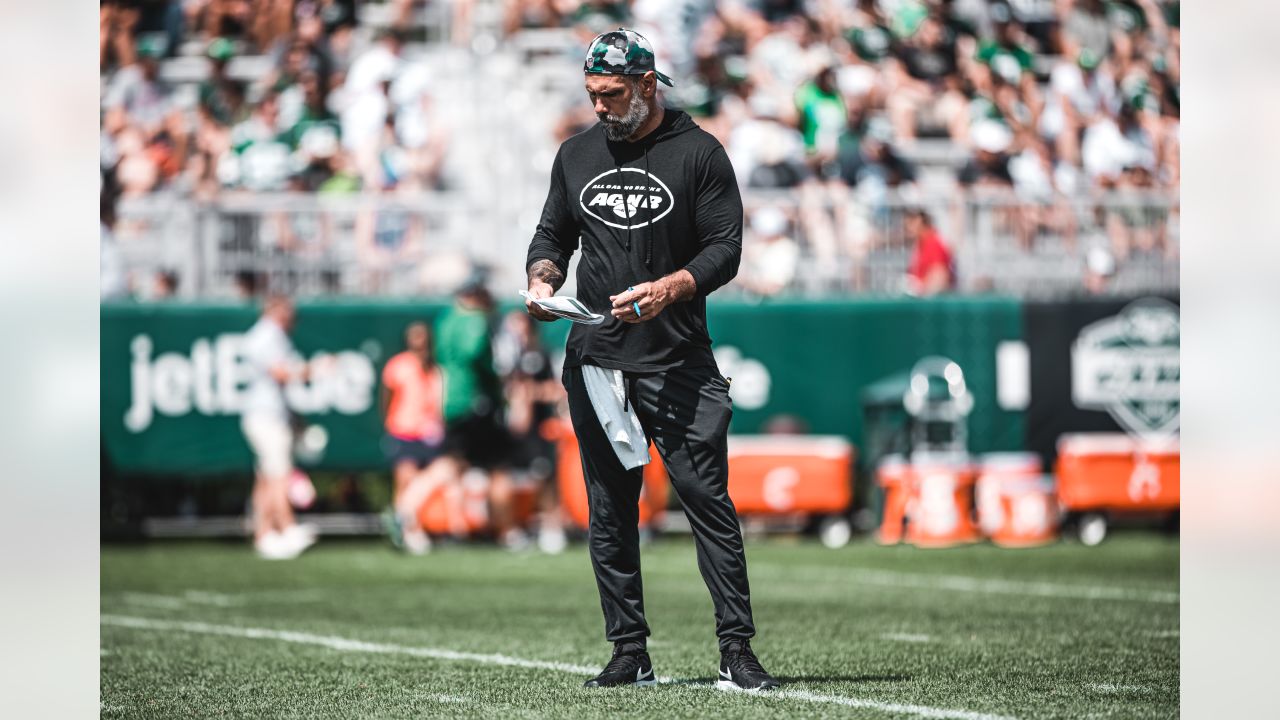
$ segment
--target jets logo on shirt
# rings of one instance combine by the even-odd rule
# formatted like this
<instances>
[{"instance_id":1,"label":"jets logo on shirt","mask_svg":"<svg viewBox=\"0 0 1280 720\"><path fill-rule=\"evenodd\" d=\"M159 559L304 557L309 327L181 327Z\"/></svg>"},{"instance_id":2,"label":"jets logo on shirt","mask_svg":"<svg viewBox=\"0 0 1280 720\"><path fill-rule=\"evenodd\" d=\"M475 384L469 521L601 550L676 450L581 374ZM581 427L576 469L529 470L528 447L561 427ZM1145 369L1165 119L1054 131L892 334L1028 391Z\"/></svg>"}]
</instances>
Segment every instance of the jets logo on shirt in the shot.
<instances>
[{"instance_id":1,"label":"jets logo on shirt","mask_svg":"<svg viewBox=\"0 0 1280 720\"><path fill-rule=\"evenodd\" d=\"M580 204L585 213L609 226L622 229L636 229L645 227L660 220L672 210L673 197L668 187L656 176L640 168L622 168L605 171L585 184L580 194Z\"/></svg>"}]
</instances>

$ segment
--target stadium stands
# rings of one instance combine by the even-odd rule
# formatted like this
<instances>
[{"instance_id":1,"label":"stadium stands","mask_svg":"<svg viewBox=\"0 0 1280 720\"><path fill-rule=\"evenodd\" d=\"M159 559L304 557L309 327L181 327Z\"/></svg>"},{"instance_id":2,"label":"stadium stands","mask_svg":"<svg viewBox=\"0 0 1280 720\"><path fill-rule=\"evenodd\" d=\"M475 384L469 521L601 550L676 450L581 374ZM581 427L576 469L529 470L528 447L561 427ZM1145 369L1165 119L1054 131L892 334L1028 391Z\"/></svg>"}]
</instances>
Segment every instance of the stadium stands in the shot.
<instances>
[{"instance_id":1,"label":"stadium stands","mask_svg":"<svg viewBox=\"0 0 1280 720\"><path fill-rule=\"evenodd\" d=\"M649 35L677 83L666 102L687 110L725 145L744 189L748 215L747 259L735 291L749 296L912 292L907 274L919 251L904 216L923 207L950 253L953 289L1041 297L1176 291L1178 279L1178 3L1153 0L1023 0L1018 2L886 0L779 2L461 0L457 3L212 1L205 3L150 3L141 11L109 2L102 4L104 250L111 297L231 297L274 289L298 294L446 294L478 263L493 269L495 287L522 285L524 248L545 194L547 172L559 141L595 121L580 90L579 47L598 30L626 23ZM758 279L751 258L771 270Z\"/></svg>"}]
</instances>

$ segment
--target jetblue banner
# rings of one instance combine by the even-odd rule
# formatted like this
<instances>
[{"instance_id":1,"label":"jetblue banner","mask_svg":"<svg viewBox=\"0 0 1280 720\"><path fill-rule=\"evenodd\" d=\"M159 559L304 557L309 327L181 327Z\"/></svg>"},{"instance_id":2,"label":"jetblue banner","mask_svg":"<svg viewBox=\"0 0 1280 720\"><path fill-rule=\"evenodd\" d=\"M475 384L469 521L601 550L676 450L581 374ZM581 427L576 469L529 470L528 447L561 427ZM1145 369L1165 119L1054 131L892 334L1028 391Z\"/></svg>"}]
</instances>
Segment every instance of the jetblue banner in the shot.
<instances>
[{"instance_id":1,"label":"jetblue banner","mask_svg":"<svg viewBox=\"0 0 1280 720\"><path fill-rule=\"evenodd\" d=\"M828 302L711 303L707 312L719 370L732 379L733 433L754 434L780 415L799 417L813 434L841 435L860 447L865 435L860 399L863 388L891 374L904 372L925 355L944 355L960 365L976 400L969 421L971 451L1018 450L1023 440L1022 413L997 404L997 347L1021 340L1021 307L1009 298L868 299ZM248 471L251 459L238 425L244 381L240 339L257 318L253 307L182 304L150 305L105 305L101 311L101 424L106 460L121 472L201 474ZM448 302L368 301L301 303L293 342L304 359L326 358L324 373L286 388L286 399L294 412L322 430L328 441L322 455L307 465L333 470L375 470L384 467L379 444L382 430L377 404L381 367L402 347L403 328L413 320L435 321ZM539 324L553 357L562 357L568 321Z\"/></svg>"}]
</instances>

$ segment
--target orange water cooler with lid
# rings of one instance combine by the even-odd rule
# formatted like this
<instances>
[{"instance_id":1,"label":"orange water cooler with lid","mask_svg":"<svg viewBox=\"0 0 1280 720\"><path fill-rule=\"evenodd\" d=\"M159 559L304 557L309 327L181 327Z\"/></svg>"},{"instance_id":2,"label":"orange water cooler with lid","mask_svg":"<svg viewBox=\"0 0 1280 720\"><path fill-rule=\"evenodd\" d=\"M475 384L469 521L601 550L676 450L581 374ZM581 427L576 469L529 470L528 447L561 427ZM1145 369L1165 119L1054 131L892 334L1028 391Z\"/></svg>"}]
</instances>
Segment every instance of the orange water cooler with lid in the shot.
<instances>
[{"instance_id":1,"label":"orange water cooler with lid","mask_svg":"<svg viewBox=\"0 0 1280 720\"><path fill-rule=\"evenodd\" d=\"M980 529L994 544L1004 547L1029 547L1047 544L1057 540L1059 524L1059 509L1052 478L1045 476L1039 456L1033 453L990 453L981 458L975 494Z\"/></svg>"}]
</instances>

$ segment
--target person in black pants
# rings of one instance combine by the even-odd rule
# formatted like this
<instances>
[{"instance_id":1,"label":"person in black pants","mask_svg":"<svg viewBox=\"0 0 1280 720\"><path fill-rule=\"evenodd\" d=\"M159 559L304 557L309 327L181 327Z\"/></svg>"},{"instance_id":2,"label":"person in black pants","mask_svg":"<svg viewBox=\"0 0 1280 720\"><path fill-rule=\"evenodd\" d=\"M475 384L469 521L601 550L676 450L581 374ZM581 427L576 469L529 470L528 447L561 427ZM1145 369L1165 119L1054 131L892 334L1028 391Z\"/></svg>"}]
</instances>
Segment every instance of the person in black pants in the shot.
<instances>
[{"instance_id":1,"label":"person in black pants","mask_svg":"<svg viewBox=\"0 0 1280 720\"><path fill-rule=\"evenodd\" d=\"M650 631L644 616L637 521L642 461L624 460L613 425L607 434L601 417L632 427L631 448L643 448L653 440L682 501L694 533L699 567L713 598L721 656L719 683L725 688L757 690L779 686L762 667L748 644L755 633L744 549L736 512L727 491L727 430L732 413L727 381L720 375L712 353L705 312L705 297L734 278L740 261L744 210L733 170L722 146L681 111L665 109L658 103L657 83L673 84L654 68L652 45L636 32L621 29L600 35L590 44L584 71L586 88L600 122L563 143L553 165L548 196L527 256L530 314L543 321L556 319L532 301L552 296L562 286L571 256L581 247L576 296L589 310L607 316L600 325L575 324L568 338L563 379L580 448L590 507L590 551L605 618L606 638L614 643L613 659L587 686L652 685L656 680L645 643ZM603 399L610 390L619 401L611 417Z\"/></svg>"}]
</instances>

